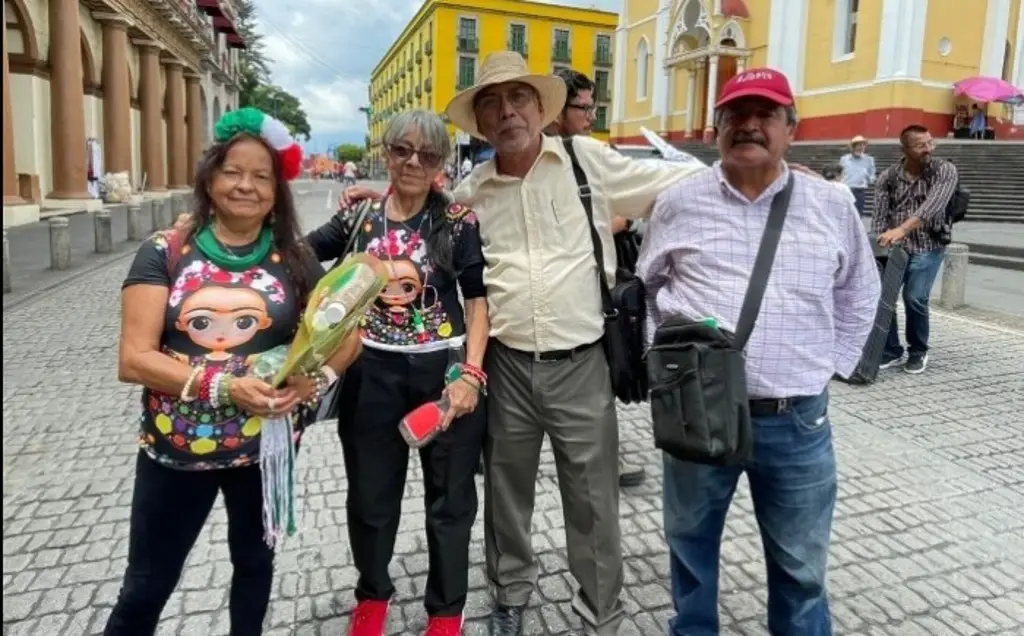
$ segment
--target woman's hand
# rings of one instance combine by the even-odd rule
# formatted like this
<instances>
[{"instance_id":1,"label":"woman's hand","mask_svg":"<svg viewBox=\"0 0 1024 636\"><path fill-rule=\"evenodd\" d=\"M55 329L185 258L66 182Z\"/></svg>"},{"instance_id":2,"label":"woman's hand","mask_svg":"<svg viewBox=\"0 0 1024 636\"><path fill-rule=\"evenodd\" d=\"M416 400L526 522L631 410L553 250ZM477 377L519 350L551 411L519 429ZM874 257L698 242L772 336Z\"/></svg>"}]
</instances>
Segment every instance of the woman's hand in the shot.
<instances>
[{"instance_id":1,"label":"woman's hand","mask_svg":"<svg viewBox=\"0 0 1024 636\"><path fill-rule=\"evenodd\" d=\"M353 185L343 190L339 197L339 204L342 209L347 209L352 207L362 200L367 199L376 201L382 199L382 194L371 189L365 186Z\"/></svg>"},{"instance_id":2,"label":"woman's hand","mask_svg":"<svg viewBox=\"0 0 1024 636\"><path fill-rule=\"evenodd\" d=\"M315 395L317 388L317 384L316 380L304 375L293 375L288 378L286 382L286 386L294 391L300 403L305 402Z\"/></svg>"},{"instance_id":3,"label":"woman's hand","mask_svg":"<svg viewBox=\"0 0 1024 636\"><path fill-rule=\"evenodd\" d=\"M441 426L442 430L447 430L455 419L471 413L476 409L478 403L480 390L476 380L462 375L462 377L448 385L444 393L448 400L450 405L445 418Z\"/></svg>"},{"instance_id":4,"label":"woman's hand","mask_svg":"<svg viewBox=\"0 0 1024 636\"><path fill-rule=\"evenodd\" d=\"M250 377L240 377L233 380L230 387L230 398L233 403L252 415L267 417L276 417L290 413L301 402L294 388L290 387L278 391L263 381Z\"/></svg>"}]
</instances>

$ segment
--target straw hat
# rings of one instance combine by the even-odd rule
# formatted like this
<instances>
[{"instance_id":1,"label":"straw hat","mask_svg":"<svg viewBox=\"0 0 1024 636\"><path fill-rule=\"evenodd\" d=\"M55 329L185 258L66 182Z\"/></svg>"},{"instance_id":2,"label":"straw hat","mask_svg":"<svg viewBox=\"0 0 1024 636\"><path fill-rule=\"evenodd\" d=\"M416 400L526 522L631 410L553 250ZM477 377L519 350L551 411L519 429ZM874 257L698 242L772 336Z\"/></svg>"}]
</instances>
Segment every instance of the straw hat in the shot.
<instances>
[{"instance_id":1,"label":"straw hat","mask_svg":"<svg viewBox=\"0 0 1024 636\"><path fill-rule=\"evenodd\" d=\"M530 73L525 60L519 53L508 51L489 54L480 67L476 84L472 87L458 93L450 101L445 111L451 122L462 130L475 137L485 139L478 129L473 106L474 97L482 90L490 86L510 82L520 82L531 86L539 93L542 110L541 128L545 127L556 119L565 106L567 91L564 81L558 77Z\"/></svg>"},{"instance_id":2,"label":"straw hat","mask_svg":"<svg viewBox=\"0 0 1024 636\"><path fill-rule=\"evenodd\" d=\"M860 135L855 135L850 142L851 147L858 144L867 144L868 142L864 136Z\"/></svg>"}]
</instances>

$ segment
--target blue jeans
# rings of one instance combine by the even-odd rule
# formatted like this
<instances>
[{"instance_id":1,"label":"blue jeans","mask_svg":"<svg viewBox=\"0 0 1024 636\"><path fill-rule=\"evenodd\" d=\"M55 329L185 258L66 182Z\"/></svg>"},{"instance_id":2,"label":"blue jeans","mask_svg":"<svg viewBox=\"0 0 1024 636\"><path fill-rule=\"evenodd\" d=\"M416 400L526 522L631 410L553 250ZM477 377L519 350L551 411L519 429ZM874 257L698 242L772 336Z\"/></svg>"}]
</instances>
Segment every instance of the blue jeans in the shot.
<instances>
[{"instance_id":1,"label":"blue jeans","mask_svg":"<svg viewBox=\"0 0 1024 636\"><path fill-rule=\"evenodd\" d=\"M747 475L765 555L768 585L768 627L773 636L832 636L831 618L826 588L826 567L833 513L837 494L836 464L828 411L828 390L820 395L795 399L791 410L779 415L754 418L754 460L745 466L717 467L680 461L666 454L664 458L664 522L670 553L671 581L676 617L670 621L669 636L711 636L719 634L718 608L720 547L727 513L741 473Z\"/></svg>"},{"instance_id":2,"label":"blue jeans","mask_svg":"<svg viewBox=\"0 0 1024 636\"><path fill-rule=\"evenodd\" d=\"M858 212L863 215L866 205L867 188L851 188L851 191L854 196L856 208Z\"/></svg>"},{"instance_id":3,"label":"blue jeans","mask_svg":"<svg viewBox=\"0 0 1024 636\"><path fill-rule=\"evenodd\" d=\"M910 354L925 354L928 350L929 328L929 298L936 278L944 258L945 247L934 250L910 255L908 266L904 275L903 296L905 311L907 348ZM894 314L885 348L886 355L897 358L902 356L904 349L900 342L897 316Z\"/></svg>"}]
</instances>

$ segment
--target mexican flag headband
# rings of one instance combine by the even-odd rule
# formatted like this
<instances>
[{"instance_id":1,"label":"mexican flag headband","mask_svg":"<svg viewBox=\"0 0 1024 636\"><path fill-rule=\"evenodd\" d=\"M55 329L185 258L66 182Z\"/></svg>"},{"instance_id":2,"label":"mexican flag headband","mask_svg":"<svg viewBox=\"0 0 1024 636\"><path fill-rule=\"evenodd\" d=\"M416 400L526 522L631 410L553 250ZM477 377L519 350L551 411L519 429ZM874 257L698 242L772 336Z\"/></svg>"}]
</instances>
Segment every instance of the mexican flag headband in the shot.
<instances>
[{"instance_id":1,"label":"mexican flag headband","mask_svg":"<svg viewBox=\"0 0 1024 636\"><path fill-rule=\"evenodd\" d=\"M302 167L302 149L295 141L283 123L269 115L255 108L246 107L234 110L224 114L214 126L214 138L219 143L227 142L237 135L244 133L260 137L277 152L283 175L286 180L292 180L300 175Z\"/></svg>"}]
</instances>

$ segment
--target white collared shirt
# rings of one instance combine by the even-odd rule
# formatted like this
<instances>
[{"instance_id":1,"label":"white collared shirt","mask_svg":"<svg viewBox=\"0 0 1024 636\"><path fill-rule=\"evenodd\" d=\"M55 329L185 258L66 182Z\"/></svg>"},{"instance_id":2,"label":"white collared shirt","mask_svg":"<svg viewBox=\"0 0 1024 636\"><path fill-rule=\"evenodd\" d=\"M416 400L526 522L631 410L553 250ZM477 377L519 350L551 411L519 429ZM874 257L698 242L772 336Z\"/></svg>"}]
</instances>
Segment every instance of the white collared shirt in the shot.
<instances>
[{"instance_id":1,"label":"white collared shirt","mask_svg":"<svg viewBox=\"0 0 1024 636\"><path fill-rule=\"evenodd\" d=\"M604 333L596 264L587 216L580 200L570 160L559 138L545 137L540 155L524 179L498 174L494 158L480 165L454 191L456 200L475 209L478 217L486 266L483 279L486 285L492 336L510 348L534 352L565 350L597 341ZM706 171L706 167L698 163L643 163L629 159L596 140L578 136L574 140L577 157L587 175L592 194L595 225L602 241L606 277L614 285L616 257L610 226L612 216L634 218L647 217L658 194L684 177Z\"/></svg>"}]
</instances>

